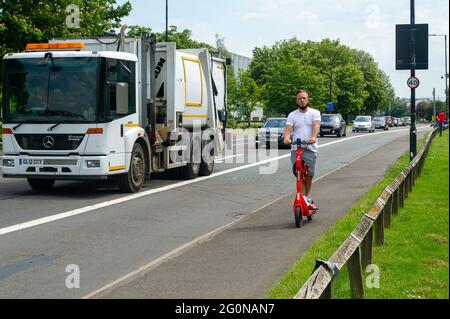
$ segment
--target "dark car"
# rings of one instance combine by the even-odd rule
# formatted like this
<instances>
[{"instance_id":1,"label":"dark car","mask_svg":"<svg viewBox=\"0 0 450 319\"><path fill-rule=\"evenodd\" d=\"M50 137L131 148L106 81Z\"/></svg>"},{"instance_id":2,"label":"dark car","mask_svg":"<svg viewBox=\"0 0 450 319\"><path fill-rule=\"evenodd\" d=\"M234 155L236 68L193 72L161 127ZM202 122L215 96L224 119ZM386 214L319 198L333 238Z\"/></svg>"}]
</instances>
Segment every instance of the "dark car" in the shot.
<instances>
[{"instance_id":1,"label":"dark car","mask_svg":"<svg viewBox=\"0 0 450 319\"><path fill-rule=\"evenodd\" d=\"M320 136L329 135L335 135L339 137L344 136L346 136L346 123L344 119L342 118L341 114L322 114L321 118L320 131Z\"/></svg>"},{"instance_id":2,"label":"dark car","mask_svg":"<svg viewBox=\"0 0 450 319\"><path fill-rule=\"evenodd\" d=\"M278 147L284 147L283 138L284 129L286 124L287 118L268 118L261 129L258 130L256 137L256 143L255 147L257 148L261 145L266 145L266 148L270 148L271 144L274 145L278 145Z\"/></svg>"}]
</instances>

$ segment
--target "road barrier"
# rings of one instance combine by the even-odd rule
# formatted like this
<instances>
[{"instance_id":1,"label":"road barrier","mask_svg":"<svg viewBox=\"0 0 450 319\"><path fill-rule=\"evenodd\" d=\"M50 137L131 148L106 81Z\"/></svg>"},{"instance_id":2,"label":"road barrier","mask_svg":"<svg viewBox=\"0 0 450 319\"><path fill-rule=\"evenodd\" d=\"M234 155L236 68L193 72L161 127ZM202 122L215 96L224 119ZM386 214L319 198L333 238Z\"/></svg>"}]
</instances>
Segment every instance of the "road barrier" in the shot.
<instances>
[{"instance_id":1,"label":"road barrier","mask_svg":"<svg viewBox=\"0 0 450 319\"><path fill-rule=\"evenodd\" d=\"M385 228L390 228L392 214L396 214L400 208L404 207L404 202L420 174L431 142L438 130L433 130L418 153L414 158L394 180L389 184L375 201L370 209L362 218L359 224L350 235L341 245L337 251L326 261L317 260L315 269L310 277L295 296L294 299L332 299L332 287L333 279L346 264L348 264L351 294L353 299L364 299L364 288L362 270L372 263L372 255L373 239L375 239L375 244L379 246L384 245L384 232Z\"/></svg>"}]
</instances>

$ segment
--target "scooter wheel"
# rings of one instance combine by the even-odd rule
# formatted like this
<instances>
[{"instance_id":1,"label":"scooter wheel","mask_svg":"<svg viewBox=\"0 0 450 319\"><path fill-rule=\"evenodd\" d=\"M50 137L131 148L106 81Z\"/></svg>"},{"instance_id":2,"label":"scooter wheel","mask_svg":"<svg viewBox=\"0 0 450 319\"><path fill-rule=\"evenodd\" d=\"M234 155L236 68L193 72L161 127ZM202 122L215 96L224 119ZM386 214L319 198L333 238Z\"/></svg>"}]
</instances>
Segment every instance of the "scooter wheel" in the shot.
<instances>
[{"instance_id":1,"label":"scooter wheel","mask_svg":"<svg viewBox=\"0 0 450 319\"><path fill-rule=\"evenodd\" d=\"M301 207L296 207L295 210L295 224L297 228L300 228L302 225L302 212Z\"/></svg>"}]
</instances>

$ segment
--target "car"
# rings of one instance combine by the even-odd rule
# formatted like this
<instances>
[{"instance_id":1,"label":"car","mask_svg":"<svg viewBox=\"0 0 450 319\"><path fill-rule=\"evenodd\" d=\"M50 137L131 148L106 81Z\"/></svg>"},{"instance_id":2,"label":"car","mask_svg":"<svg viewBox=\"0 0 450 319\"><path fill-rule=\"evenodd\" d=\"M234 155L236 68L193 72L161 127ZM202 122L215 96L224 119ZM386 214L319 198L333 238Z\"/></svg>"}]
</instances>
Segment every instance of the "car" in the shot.
<instances>
[{"instance_id":1,"label":"car","mask_svg":"<svg viewBox=\"0 0 450 319\"><path fill-rule=\"evenodd\" d=\"M393 127L394 126L393 122L393 118L390 116L385 116L386 122L387 123L389 127Z\"/></svg>"},{"instance_id":2,"label":"car","mask_svg":"<svg viewBox=\"0 0 450 319\"><path fill-rule=\"evenodd\" d=\"M399 119L397 118L393 118L393 124L395 127L399 126Z\"/></svg>"},{"instance_id":3,"label":"car","mask_svg":"<svg viewBox=\"0 0 450 319\"><path fill-rule=\"evenodd\" d=\"M404 118L398 118L399 124L399 126L406 126L406 120L405 122Z\"/></svg>"},{"instance_id":4,"label":"car","mask_svg":"<svg viewBox=\"0 0 450 319\"><path fill-rule=\"evenodd\" d=\"M268 118L264 124L263 124L262 128L258 130L256 137L256 142L255 146L257 149L261 145L266 145L266 148L270 148L270 146L275 144L279 147L285 146L283 140L283 134L287 119L279 117L281 118Z\"/></svg>"},{"instance_id":5,"label":"car","mask_svg":"<svg viewBox=\"0 0 450 319\"><path fill-rule=\"evenodd\" d=\"M375 132L375 126L371 116L364 115L360 115L358 116L357 116L354 122L352 129L353 132L366 131L371 132Z\"/></svg>"},{"instance_id":6,"label":"car","mask_svg":"<svg viewBox=\"0 0 450 319\"><path fill-rule=\"evenodd\" d=\"M339 137L344 136L346 136L346 123L341 114L322 114L321 118L320 131L320 135L321 137L327 134L330 134L335 135Z\"/></svg>"},{"instance_id":7,"label":"car","mask_svg":"<svg viewBox=\"0 0 450 319\"><path fill-rule=\"evenodd\" d=\"M381 129L385 130L385 131L389 129L388 125L386 121L385 117L374 117L373 121L375 126L375 129Z\"/></svg>"},{"instance_id":8,"label":"car","mask_svg":"<svg viewBox=\"0 0 450 319\"><path fill-rule=\"evenodd\" d=\"M403 117L403 119L405 123L405 125L411 125L411 118L409 117Z\"/></svg>"}]
</instances>

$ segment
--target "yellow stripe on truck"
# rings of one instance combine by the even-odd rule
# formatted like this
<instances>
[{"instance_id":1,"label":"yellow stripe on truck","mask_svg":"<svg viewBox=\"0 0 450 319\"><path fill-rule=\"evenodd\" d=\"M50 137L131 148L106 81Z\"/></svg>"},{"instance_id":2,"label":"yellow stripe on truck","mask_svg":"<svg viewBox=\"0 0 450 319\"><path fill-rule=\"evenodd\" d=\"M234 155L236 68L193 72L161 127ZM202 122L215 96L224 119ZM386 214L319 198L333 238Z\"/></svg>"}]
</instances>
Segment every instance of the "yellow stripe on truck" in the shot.
<instances>
[{"instance_id":1,"label":"yellow stripe on truck","mask_svg":"<svg viewBox=\"0 0 450 319\"><path fill-rule=\"evenodd\" d=\"M133 127L139 127L139 124L134 124L131 123L123 125L128 128Z\"/></svg>"},{"instance_id":2,"label":"yellow stripe on truck","mask_svg":"<svg viewBox=\"0 0 450 319\"><path fill-rule=\"evenodd\" d=\"M109 169L109 171L113 171L124 170L125 168L125 166L110 166Z\"/></svg>"},{"instance_id":3,"label":"yellow stripe on truck","mask_svg":"<svg viewBox=\"0 0 450 319\"><path fill-rule=\"evenodd\" d=\"M183 115L183 118L208 118L208 115L198 115L192 114L194 115Z\"/></svg>"}]
</instances>

